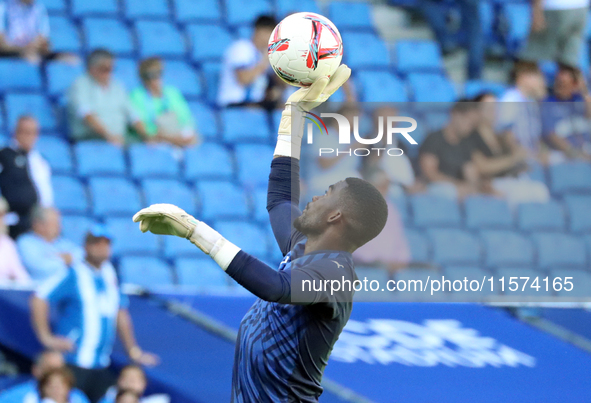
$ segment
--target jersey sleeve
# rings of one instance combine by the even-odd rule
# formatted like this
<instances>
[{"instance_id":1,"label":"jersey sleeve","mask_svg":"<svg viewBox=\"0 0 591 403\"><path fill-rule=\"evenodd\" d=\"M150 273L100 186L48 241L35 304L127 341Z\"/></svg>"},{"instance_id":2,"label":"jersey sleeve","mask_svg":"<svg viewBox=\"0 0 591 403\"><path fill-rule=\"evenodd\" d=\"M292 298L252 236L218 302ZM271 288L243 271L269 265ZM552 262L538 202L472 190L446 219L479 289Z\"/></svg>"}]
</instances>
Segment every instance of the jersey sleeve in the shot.
<instances>
[{"instance_id":1,"label":"jersey sleeve","mask_svg":"<svg viewBox=\"0 0 591 403\"><path fill-rule=\"evenodd\" d=\"M69 298L76 292L76 280L74 270L70 268L65 270L60 270L58 273L51 277L39 286L36 292L36 296L41 299L48 301L50 303L54 304Z\"/></svg>"}]
</instances>

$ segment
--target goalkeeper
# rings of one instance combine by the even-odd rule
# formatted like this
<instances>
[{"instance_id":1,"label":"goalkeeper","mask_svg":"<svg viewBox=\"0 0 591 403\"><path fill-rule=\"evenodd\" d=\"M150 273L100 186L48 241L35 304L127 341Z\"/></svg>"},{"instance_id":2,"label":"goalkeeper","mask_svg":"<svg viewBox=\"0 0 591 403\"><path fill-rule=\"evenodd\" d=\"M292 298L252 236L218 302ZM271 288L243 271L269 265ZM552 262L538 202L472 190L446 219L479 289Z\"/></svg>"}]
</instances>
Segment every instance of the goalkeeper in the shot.
<instances>
[{"instance_id":1,"label":"goalkeeper","mask_svg":"<svg viewBox=\"0 0 591 403\"><path fill-rule=\"evenodd\" d=\"M378 190L362 179L348 178L330 186L324 195L314 197L302 212L299 208L299 163L303 126L302 115L327 99L350 77L350 69L342 64L331 78L322 77L307 88L300 89L289 98L282 116L268 184L267 208L275 237L284 257L277 271L266 265L227 240L212 228L175 206L164 204L153 205L137 213L133 218L144 232L180 236L188 239L217 262L226 273L259 298L249 310L240 325L236 347L232 384L232 402L317 402L322 392L321 379L333 347L351 314L353 293L350 288L335 292L317 285L327 280L352 281L356 279L351 253L378 235L384 226L387 218L387 205ZM308 285L315 284L316 291Z\"/></svg>"}]
</instances>

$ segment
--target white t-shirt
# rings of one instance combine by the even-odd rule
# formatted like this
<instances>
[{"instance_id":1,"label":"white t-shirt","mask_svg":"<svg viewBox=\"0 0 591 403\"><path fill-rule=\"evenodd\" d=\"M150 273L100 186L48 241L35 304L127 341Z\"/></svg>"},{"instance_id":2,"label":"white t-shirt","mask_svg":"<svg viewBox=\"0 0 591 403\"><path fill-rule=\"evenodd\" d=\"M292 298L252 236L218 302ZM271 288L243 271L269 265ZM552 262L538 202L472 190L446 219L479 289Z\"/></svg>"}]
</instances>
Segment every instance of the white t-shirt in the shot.
<instances>
[{"instance_id":1,"label":"white t-shirt","mask_svg":"<svg viewBox=\"0 0 591 403\"><path fill-rule=\"evenodd\" d=\"M258 50L250 40L242 39L233 43L225 53L220 78L217 101L219 106L225 106L232 103L249 102L258 102L263 100L268 82L268 78L266 74L262 74L246 87L237 80L236 69L249 69L255 67L260 61L262 56Z\"/></svg>"},{"instance_id":2,"label":"white t-shirt","mask_svg":"<svg viewBox=\"0 0 591 403\"><path fill-rule=\"evenodd\" d=\"M590 0L544 0L543 9L548 10L563 10L570 9L589 8Z\"/></svg>"}]
</instances>

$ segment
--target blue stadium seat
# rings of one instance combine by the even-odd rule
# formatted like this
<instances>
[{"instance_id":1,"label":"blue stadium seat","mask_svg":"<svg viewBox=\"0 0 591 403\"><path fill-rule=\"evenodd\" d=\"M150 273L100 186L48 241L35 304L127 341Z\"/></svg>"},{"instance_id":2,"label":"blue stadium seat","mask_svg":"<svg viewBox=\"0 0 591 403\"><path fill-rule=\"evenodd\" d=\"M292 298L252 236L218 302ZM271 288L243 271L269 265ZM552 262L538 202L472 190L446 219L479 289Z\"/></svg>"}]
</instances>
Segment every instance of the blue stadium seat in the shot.
<instances>
[{"instance_id":1,"label":"blue stadium seat","mask_svg":"<svg viewBox=\"0 0 591 403\"><path fill-rule=\"evenodd\" d=\"M81 40L79 31L69 18L58 16L50 16L49 21L51 29L50 32L50 39L53 51L59 52L73 52L78 53L81 49Z\"/></svg>"},{"instance_id":2,"label":"blue stadium seat","mask_svg":"<svg viewBox=\"0 0 591 403\"><path fill-rule=\"evenodd\" d=\"M91 227L95 224L95 221L91 218L87 216L67 215L62 215L62 237L75 243L79 245L83 245L86 236Z\"/></svg>"},{"instance_id":3,"label":"blue stadium seat","mask_svg":"<svg viewBox=\"0 0 591 403\"><path fill-rule=\"evenodd\" d=\"M220 221L215 224L216 230L223 234L228 240L238 246L243 250L259 258L266 258L269 252L269 240L267 236L267 232L255 225L247 222L229 221Z\"/></svg>"},{"instance_id":4,"label":"blue stadium seat","mask_svg":"<svg viewBox=\"0 0 591 403\"><path fill-rule=\"evenodd\" d=\"M209 103L213 104L217 104L217 97L219 82L219 78L221 71L221 63L213 62L203 63L202 70L201 68L206 84L206 98Z\"/></svg>"},{"instance_id":5,"label":"blue stadium seat","mask_svg":"<svg viewBox=\"0 0 591 403\"><path fill-rule=\"evenodd\" d=\"M551 200L546 203L524 203L519 205L517 210L518 218L518 226L521 230L528 231L550 230L563 231L565 228L565 213L563 208L556 200Z\"/></svg>"},{"instance_id":6,"label":"blue stadium seat","mask_svg":"<svg viewBox=\"0 0 591 403\"><path fill-rule=\"evenodd\" d=\"M587 195L569 195L564 198L569 213L570 221L570 225L569 227L572 232L591 232L591 196Z\"/></svg>"},{"instance_id":7,"label":"blue stadium seat","mask_svg":"<svg viewBox=\"0 0 591 403\"><path fill-rule=\"evenodd\" d=\"M88 199L84 185L76 178L68 176L52 176L52 183L54 190L54 202L59 211L68 214L86 214L89 208Z\"/></svg>"},{"instance_id":8,"label":"blue stadium seat","mask_svg":"<svg viewBox=\"0 0 591 403\"><path fill-rule=\"evenodd\" d=\"M220 179L229 180L234 177L234 164L231 152L221 144L211 143L207 142L199 146L186 149L185 158L185 178L189 180L214 179Z\"/></svg>"},{"instance_id":9,"label":"blue stadium seat","mask_svg":"<svg viewBox=\"0 0 591 403\"><path fill-rule=\"evenodd\" d=\"M208 60L220 60L233 41L233 37L230 32L220 25L206 24L189 24L186 29L191 43L191 56L194 61L202 62Z\"/></svg>"},{"instance_id":10,"label":"blue stadium seat","mask_svg":"<svg viewBox=\"0 0 591 403\"><path fill-rule=\"evenodd\" d=\"M223 128L223 139L227 142L231 143L236 142L259 141L266 142L270 141L270 132L266 114L262 109L240 108L225 109L221 113L221 117Z\"/></svg>"},{"instance_id":11,"label":"blue stadium seat","mask_svg":"<svg viewBox=\"0 0 591 403\"><path fill-rule=\"evenodd\" d=\"M549 287L560 289L555 291L556 295L560 297L580 298L584 298L588 300L589 296L591 296L591 274L587 271L572 269L565 269L557 268L549 272L550 276L549 277L553 279L559 278L561 279L556 281L557 285L554 285L554 280L550 282ZM572 282L572 287L566 283L566 277L571 277L568 281ZM562 289L558 284L559 282L562 286Z\"/></svg>"},{"instance_id":12,"label":"blue stadium seat","mask_svg":"<svg viewBox=\"0 0 591 403\"><path fill-rule=\"evenodd\" d=\"M75 17L82 17L90 15L104 15L115 16L118 12L118 4L117 0L103 0L99 1L91 0L71 0L71 14Z\"/></svg>"},{"instance_id":13,"label":"blue stadium seat","mask_svg":"<svg viewBox=\"0 0 591 403\"><path fill-rule=\"evenodd\" d=\"M464 83L464 97L471 99L485 92L490 92L499 98L506 91L507 87L501 83L489 81L477 80L470 80Z\"/></svg>"},{"instance_id":14,"label":"blue stadium seat","mask_svg":"<svg viewBox=\"0 0 591 403\"><path fill-rule=\"evenodd\" d=\"M198 181L197 186L198 192L200 196L201 206L201 214L203 219L208 220L220 218L246 218L249 214L249 208L246 196L242 188L226 181Z\"/></svg>"},{"instance_id":15,"label":"blue stadium seat","mask_svg":"<svg viewBox=\"0 0 591 403\"><path fill-rule=\"evenodd\" d=\"M129 19L148 18L154 18L165 19L169 17L168 0L125 0L123 3L125 17Z\"/></svg>"},{"instance_id":16,"label":"blue stadium seat","mask_svg":"<svg viewBox=\"0 0 591 403\"><path fill-rule=\"evenodd\" d=\"M119 268L122 284L131 284L149 288L156 288L164 286L173 286L173 277L171 267L161 259L150 257L125 257L120 260Z\"/></svg>"},{"instance_id":17,"label":"blue stadium seat","mask_svg":"<svg viewBox=\"0 0 591 403\"><path fill-rule=\"evenodd\" d=\"M535 233L532 236L537 247L538 255L538 267L543 268L570 267L584 267L586 263L586 252L583 240L572 235L561 233Z\"/></svg>"},{"instance_id":18,"label":"blue stadium seat","mask_svg":"<svg viewBox=\"0 0 591 403\"><path fill-rule=\"evenodd\" d=\"M238 170L238 176L240 181L243 186L250 187L263 186L267 184L270 170L270 162L273 158L273 154L274 148L268 145L248 144L244 144L235 146L235 152Z\"/></svg>"},{"instance_id":19,"label":"blue stadium seat","mask_svg":"<svg viewBox=\"0 0 591 403\"><path fill-rule=\"evenodd\" d=\"M36 91L41 89L41 76L39 67L20 59L0 59L0 92L15 90Z\"/></svg>"},{"instance_id":20,"label":"blue stadium seat","mask_svg":"<svg viewBox=\"0 0 591 403\"><path fill-rule=\"evenodd\" d=\"M497 198L480 196L476 196L465 199L466 226L473 229L488 228L511 228L513 225L513 217L508 205L505 201Z\"/></svg>"},{"instance_id":21,"label":"blue stadium seat","mask_svg":"<svg viewBox=\"0 0 591 403\"><path fill-rule=\"evenodd\" d=\"M445 280L451 280L451 287L453 287L453 281L462 281L462 290L457 291L452 288L451 295L451 299L455 298L461 302L469 301L472 299L477 299L487 295L496 295L500 294L500 289L495 283L492 290L489 282L487 280L482 288L482 291L471 291L473 290L466 291L463 287L463 282L465 278L468 280L468 290L469 288L470 281L475 280L482 282L484 278L491 278L491 272L476 266L449 266L444 268L443 273ZM448 292L450 286L446 282L445 291Z\"/></svg>"},{"instance_id":22,"label":"blue stadium seat","mask_svg":"<svg viewBox=\"0 0 591 403\"><path fill-rule=\"evenodd\" d=\"M552 283L550 280L548 292L546 289L546 284L543 280L544 276L540 275L543 274L531 268L502 268L495 271L495 287L501 289L502 285L499 279L504 277L504 292L501 292L505 295L517 297L533 297L548 296L553 294L552 289ZM525 279L521 279L520 277L528 277L527 284ZM486 286L490 287L490 282L487 282ZM513 277L514 283L510 283L512 277ZM539 278L536 284L535 278ZM535 287L540 286L539 289Z\"/></svg>"},{"instance_id":23,"label":"blue stadium seat","mask_svg":"<svg viewBox=\"0 0 591 403\"><path fill-rule=\"evenodd\" d=\"M112 218L107 218L106 224L113 237L113 254L118 257L126 255L158 256L159 251L159 238L155 235L151 233L142 233L139 229L138 224L133 222L130 217Z\"/></svg>"},{"instance_id":24,"label":"blue stadium seat","mask_svg":"<svg viewBox=\"0 0 591 403\"><path fill-rule=\"evenodd\" d=\"M153 145L139 144L135 144L129 147L130 168L132 177L139 179L154 177L167 178L178 177L180 172L179 163L173 154L175 150L173 148L163 144Z\"/></svg>"},{"instance_id":25,"label":"blue stadium seat","mask_svg":"<svg viewBox=\"0 0 591 403\"><path fill-rule=\"evenodd\" d=\"M140 80L138 76L138 67L137 62L133 59L119 58L115 60L114 71L114 77L120 81L125 86L128 91L130 91L141 85Z\"/></svg>"},{"instance_id":26,"label":"blue stadium seat","mask_svg":"<svg viewBox=\"0 0 591 403\"><path fill-rule=\"evenodd\" d=\"M16 125L17 120L21 115L28 114L34 115L38 120L41 131L55 131L56 127L56 117L53 108L44 96L37 94L29 94L13 93L5 96L5 105L7 114L8 130L13 131Z\"/></svg>"},{"instance_id":27,"label":"blue stadium seat","mask_svg":"<svg viewBox=\"0 0 591 403\"><path fill-rule=\"evenodd\" d=\"M72 173L73 169L73 162L70 148L67 142L59 137L45 135L41 135L37 141L36 148L48 162L54 174L57 173Z\"/></svg>"},{"instance_id":28,"label":"blue stadium seat","mask_svg":"<svg viewBox=\"0 0 591 403\"><path fill-rule=\"evenodd\" d=\"M247 25L252 24L259 15L264 14L271 14L272 8L271 3L267 0L251 0L247 2L239 0L225 0L226 10L226 15L225 15L227 23L232 26L241 25Z\"/></svg>"},{"instance_id":29,"label":"blue stadium seat","mask_svg":"<svg viewBox=\"0 0 591 403\"><path fill-rule=\"evenodd\" d=\"M405 228L405 233L408 244L410 249L411 255L411 260L414 262L429 262L431 254L430 247L430 243L427 237L423 233L416 230L415 229Z\"/></svg>"},{"instance_id":30,"label":"blue stadium seat","mask_svg":"<svg viewBox=\"0 0 591 403\"><path fill-rule=\"evenodd\" d=\"M186 50L184 37L181 34L170 22L160 21L137 21L135 25L137 37L139 42L139 52L142 57L156 56L165 57L179 57L184 56Z\"/></svg>"},{"instance_id":31,"label":"blue stadium seat","mask_svg":"<svg viewBox=\"0 0 591 403\"><path fill-rule=\"evenodd\" d=\"M190 98L199 97L202 93L200 78L195 69L185 62L183 61L166 61L164 68L164 76L163 78L164 82L179 89L185 96Z\"/></svg>"},{"instance_id":32,"label":"blue stadium seat","mask_svg":"<svg viewBox=\"0 0 591 403\"><path fill-rule=\"evenodd\" d=\"M533 244L529 239L516 232L505 230L490 230L481 232L485 252L485 264L489 267L499 267L530 266L533 264L534 254Z\"/></svg>"},{"instance_id":33,"label":"blue stadium seat","mask_svg":"<svg viewBox=\"0 0 591 403\"><path fill-rule=\"evenodd\" d=\"M219 130L216 113L210 107L203 103L194 101L188 103L195 123L197 132L204 137L210 139L214 139L218 137Z\"/></svg>"},{"instance_id":34,"label":"blue stadium seat","mask_svg":"<svg viewBox=\"0 0 591 403\"><path fill-rule=\"evenodd\" d=\"M389 55L387 47L384 41L375 34L364 32L340 32L347 51L344 52L344 60L354 71L371 68L387 69L389 65Z\"/></svg>"},{"instance_id":35,"label":"blue stadium seat","mask_svg":"<svg viewBox=\"0 0 591 403\"><path fill-rule=\"evenodd\" d=\"M435 72L439 73L444 71L443 60L439 46L435 41L401 40L396 42L394 49L394 63L398 73L407 74L414 72Z\"/></svg>"},{"instance_id":36,"label":"blue stadium seat","mask_svg":"<svg viewBox=\"0 0 591 403\"><path fill-rule=\"evenodd\" d=\"M217 0L174 0L173 3L177 21L183 23L191 21L209 21L216 22L221 20L220 2Z\"/></svg>"},{"instance_id":37,"label":"blue stadium seat","mask_svg":"<svg viewBox=\"0 0 591 403\"><path fill-rule=\"evenodd\" d=\"M83 30L85 38L85 48L87 52L91 51L98 48L105 48L117 55L130 55L135 51L131 33L127 27L118 19L100 18L86 18L83 23Z\"/></svg>"},{"instance_id":38,"label":"blue stadium seat","mask_svg":"<svg viewBox=\"0 0 591 403\"><path fill-rule=\"evenodd\" d=\"M193 244L185 239L174 236L164 236L163 239L163 246L164 244L163 254L167 259L172 259L180 257L199 257L203 258L205 256L202 251Z\"/></svg>"},{"instance_id":39,"label":"blue stadium seat","mask_svg":"<svg viewBox=\"0 0 591 403\"><path fill-rule=\"evenodd\" d=\"M74 148L74 152L78 163L78 174L84 177L96 175L124 175L126 171L126 166L123 151L121 148L100 140L94 140L92 141L86 141L77 143Z\"/></svg>"},{"instance_id":40,"label":"blue stadium seat","mask_svg":"<svg viewBox=\"0 0 591 403\"><path fill-rule=\"evenodd\" d=\"M295 12L311 12L319 14L322 14L315 0L276 0L275 3L276 17L280 20L286 17L286 16Z\"/></svg>"},{"instance_id":41,"label":"blue stadium seat","mask_svg":"<svg viewBox=\"0 0 591 403\"><path fill-rule=\"evenodd\" d=\"M399 194L393 196L392 194L388 195L390 196L389 201L393 203L402 222L406 224L410 222L410 215L409 211L408 202L404 191L400 190Z\"/></svg>"},{"instance_id":42,"label":"blue stadium seat","mask_svg":"<svg viewBox=\"0 0 591 403\"><path fill-rule=\"evenodd\" d=\"M447 226L459 226L461 223L461 215L459 206L457 202L453 200L445 198L429 195L418 195L411 198L410 202L412 209L414 220L414 224L419 227Z\"/></svg>"},{"instance_id":43,"label":"blue stadium seat","mask_svg":"<svg viewBox=\"0 0 591 403\"><path fill-rule=\"evenodd\" d=\"M197 213L195 192L183 183L173 179L151 179L143 181L142 186L146 205L150 205L160 203L167 203L175 205L183 209L191 215L196 215Z\"/></svg>"},{"instance_id":44,"label":"blue stadium seat","mask_svg":"<svg viewBox=\"0 0 591 403\"><path fill-rule=\"evenodd\" d=\"M508 3L502 5L500 15L506 22L505 42L507 49L510 54L514 54L519 51L526 41L530 30L531 20L531 6L526 3Z\"/></svg>"},{"instance_id":45,"label":"blue stadium seat","mask_svg":"<svg viewBox=\"0 0 591 403\"><path fill-rule=\"evenodd\" d=\"M453 84L444 75L432 73L412 73L408 75L408 83L412 91L415 101L419 103L427 103L424 107L434 106L433 103L450 103L455 101L456 95Z\"/></svg>"},{"instance_id":46,"label":"blue stadium seat","mask_svg":"<svg viewBox=\"0 0 591 403\"><path fill-rule=\"evenodd\" d=\"M176 272L178 277L179 285L183 286L194 287L203 291L221 289L226 289L230 287L229 278L227 274L211 259L197 258L199 259L181 258L175 261Z\"/></svg>"},{"instance_id":47,"label":"blue stadium seat","mask_svg":"<svg viewBox=\"0 0 591 403\"><path fill-rule=\"evenodd\" d=\"M133 183L123 178L110 178L94 177L89 180L90 191L93 202L93 213L95 216L116 215L125 215L127 220L131 222L130 217L141 209L142 205L139 193Z\"/></svg>"},{"instance_id":48,"label":"blue stadium seat","mask_svg":"<svg viewBox=\"0 0 591 403\"><path fill-rule=\"evenodd\" d=\"M267 202L267 188L262 186L256 188L251 191L251 197L254 210L254 217L258 222L265 223L269 222L269 217L268 212L266 208Z\"/></svg>"},{"instance_id":49,"label":"blue stadium seat","mask_svg":"<svg viewBox=\"0 0 591 403\"><path fill-rule=\"evenodd\" d=\"M477 238L470 234L469 232L457 229L431 229L428 233L432 241L433 249L433 260L437 263L445 265L450 264L479 264L481 255L481 246Z\"/></svg>"},{"instance_id":50,"label":"blue stadium seat","mask_svg":"<svg viewBox=\"0 0 591 403\"><path fill-rule=\"evenodd\" d=\"M586 192L591 192L591 163L574 162L572 163L565 163L551 166L549 171L550 175L551 190L553 194L561 195L565 193Z\"/></svg>"},{"instance_id":51,"label":"blue stadium seat","mask_svg":"<svg viewBox=\"0 0 591 403\"><path fill-rule=\"evenodd\" d=\"M49 95L56 96L61 95L66 92L74 80L84 72L84 69L82 65L74 65L57 61L49 62L46 66L46 72Z\"/></svg>"},{"instance_id":52,"label":"blue stadium seat","mask_svg":"<svg viewBox=\"0 0 591 403\"><path fill-rule=\"evenodd\" d=\"M408 92L405 83L394 75L388 72L363 71L357 74L355 78L360 87L360 98L365 102L408 102Z\"/></svg>"},{"instance_id":53,"label":"blue stadium seat","mask_svg":"<svg viewBox=\"0 0 591 403\"><path fill-rule=\"evenodd\" d=\"M366 2L353 2L333 1L329 3L328 14L330 19L338 29L373 30L373 20L371 12L371 6Z\"/></svg>"},{"instance_id":54,"label":"blue stadium seat","mask_svg":"<svg viewBox=\"0 0 591 403\"><path fill-rule=\"evenodd\" d=\"M65 13L67 10L66 1L64 0L45 0L41 3L47 8L48 13Z\"/></svg>"}]
</instances>

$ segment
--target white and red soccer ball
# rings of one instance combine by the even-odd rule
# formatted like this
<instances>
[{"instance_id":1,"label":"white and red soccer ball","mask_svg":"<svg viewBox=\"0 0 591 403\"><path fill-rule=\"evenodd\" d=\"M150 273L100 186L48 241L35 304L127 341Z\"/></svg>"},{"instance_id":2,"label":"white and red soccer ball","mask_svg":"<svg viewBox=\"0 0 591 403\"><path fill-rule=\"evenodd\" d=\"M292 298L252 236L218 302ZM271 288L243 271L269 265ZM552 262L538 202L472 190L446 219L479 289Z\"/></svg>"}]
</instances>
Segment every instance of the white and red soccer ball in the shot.
<instances>
[{"instance_id":1,"label":"white and red soccer ball","mask_svg":"<svg viewBox=\"0 0 591 403\"><path fill-rule=\"evenodd\" d=\"M326 18L318 14L307 12L302 12L290 15L281 21L274 29L269 40L268 50L269 60L274 71L282 80L291 85L303 87L309 86L319 77L332 75L341 63L343 52L343 45L341 36L334 24Z\"/></svg>"}]
</instances>

